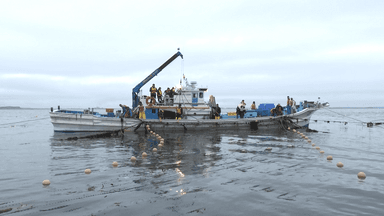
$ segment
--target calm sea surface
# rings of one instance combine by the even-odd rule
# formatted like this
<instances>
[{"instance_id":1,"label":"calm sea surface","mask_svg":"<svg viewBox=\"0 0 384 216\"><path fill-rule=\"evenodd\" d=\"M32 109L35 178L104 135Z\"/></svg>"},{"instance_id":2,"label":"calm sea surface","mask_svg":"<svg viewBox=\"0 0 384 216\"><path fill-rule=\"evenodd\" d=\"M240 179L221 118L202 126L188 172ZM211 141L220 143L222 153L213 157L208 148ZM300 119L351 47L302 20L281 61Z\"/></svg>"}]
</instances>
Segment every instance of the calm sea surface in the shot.
<instances>
[{"instance_id":1,"label":"calm sea surface","mask_svg":"<svg viewBox=\"0 0 384 216\"><path fill-rule=\"evenodd\" d=\"M164 133L159 132L165 139L165 146L156 153L150 152L158 144L154 138L142 132L136 133L126 133L124 137L82 138L75 140L66 138L82 135L55 133L50 122L48 109L12 109L0 111L0 210L10 210L0 215L384 215L384 157L383 125L369 128L358 121L368 122L373 121L384 122L384 109L343 109L321 110L313 114L310 128L320 132L302 132L324 151L324 156L295 133L283 131L220 131ZM362 171L368 176L365 180L359 180L356 174ZM49 179L52 183L48 186L41 185L44 179ZM147 158L140 157L143 150L149 154ZM136 156L138 160L134 164L130 160L131 156ZM335 165L339 161L345 165L342 169ZM84 173L84 169L91 169L92 173L88 175ZM120 164L116 169L112 165L113 160ZM327 161L327 155L333 155L333 161ZM272 152L265 151L266 147L272 147Z\"/></svg>"}]
</instances>

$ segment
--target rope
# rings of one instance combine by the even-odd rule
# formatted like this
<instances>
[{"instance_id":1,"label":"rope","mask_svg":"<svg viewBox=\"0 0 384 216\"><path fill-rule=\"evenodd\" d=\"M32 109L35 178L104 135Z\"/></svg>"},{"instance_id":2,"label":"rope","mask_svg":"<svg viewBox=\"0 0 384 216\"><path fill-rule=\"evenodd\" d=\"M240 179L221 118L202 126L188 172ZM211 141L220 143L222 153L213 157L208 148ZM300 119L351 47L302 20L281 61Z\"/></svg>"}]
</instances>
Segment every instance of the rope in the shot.
<instances>
[{"instance_id":1,"label":"rope","mask_svg":"<svg viewBox=\"0 0 384 216\"><path fill-rule=\"evenodd\" d=\"M33 121L37 121L47 119L51 117L44 117L46 118L34 119L28 120L16 122L7 123L3 124L0 124L1 125L6 125L15 124L27 122Z\"/></svg>"},{"instance_id":2,"label":"rope","mask_svg":"<svg viewBox=\"0 0 384 216\"><path fill-rule=\"evenodd\" d=\"M328 108L323 108L326 110L330 112L332 112L342 116L348 118L352 119L363 124L367 124L369 122L365 122L355 118L350 117L334 111L332 111ZM382 127L378 125L375 125L378 127L384 129L384 127Z\"/></svg>"}]
</instances>

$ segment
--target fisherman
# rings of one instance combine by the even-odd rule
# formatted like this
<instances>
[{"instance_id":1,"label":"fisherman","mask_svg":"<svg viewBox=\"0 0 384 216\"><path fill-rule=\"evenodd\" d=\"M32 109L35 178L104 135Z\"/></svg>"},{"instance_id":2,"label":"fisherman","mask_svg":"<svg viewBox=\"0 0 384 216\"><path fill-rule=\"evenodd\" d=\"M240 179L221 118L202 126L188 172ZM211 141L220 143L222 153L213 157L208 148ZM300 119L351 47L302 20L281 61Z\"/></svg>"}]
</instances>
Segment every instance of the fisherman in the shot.
<instances>
[{"instance_id":1,"label":"fisherman","mask_svg":"<svg viewBox=\"0 0 384 216\"><path fill-rule=\"evenodd\" d=\"M287 114L291 114L292 113L291 109L292 111L291 106L291 101L288 95L287 97L287 107L286 105Z\"/></svg>"},{"instance_id":2,"label":"fisherman","mask_svg":"<svg viewBox=\"0 0 384 216\"><path fill-rule=\"evenodd\" d=\"M290 105L292 108L292 113L296 113L296 103L294 99L292 98L291 97Z\"/></svg>"},{"instance_id":3,"label":"fisherman","mask_svg":"<svg viewBox=\"0 0 384 216\"><path fill-rule=\"evenodd\" d=\"M287 106L291 105L290 104L290 99L288 95L287 97Z\"/></svg>"},{"instance_id":4,"label":"fisherman","mask_svg":"<svg viewBox=\"0 0 384 216\"><path fill-rule=\"evenodd\" d=\"M271 116L276 116L277 114L276 115L276 110L277 109L273 108L270 110Z\"/></svg>"},{"instance_id":5,"label":"fisherman","mask_svg":"<svg viewBox=\"0 0 384 216\"><path fill-rule=\"evenodd\" d=\"M119 105L123 110L123 115L122 113L121 117L127 117L125 118L131 117L131 109L126 105L119 104Z\"/></svg>"},{"instance_id":6,"label":"fisherman","mask_svg":"<svg viewBox=\"0 0 384 216\"><path fill-rule=\"evenodd\" d=\"M281 105L279 104L275 107L275 111L277 115L282 115L283 113L282 114L283 109Z\"/></svg>"},{"instance_id":7,"label":"fisherman","mask_svg":"<svg viewBox=\"0 0 384 216\"><path fill-rule=\"evenodd\" d=\"M176 91L174 87L172 87L171 92L171 97L172 99L174 95L177 95Z\"/></svg>"},{"instance_id":8,"label":"fisherman","mask_svg":"<svg viewBox=\"0 0 384 216\"><path fill-rule=\"evenodd\" d=\"M256 107L255 102L254 100L251 106L251 108L252 110L256 110Z\"/></svg>"},{"instance_id":9,"label":"fisherman","mask_svg":"<svg viewBox=\"0 0 384 216\"><path fill-rule=\"evenodd\" d=\"M180 120L182 115L183 110L182 109L181 104L179 104L179 105L176 109L176 120Z\"/></svg>"},{"instance_id":10,"label":"fisherman","mask_svg":"<svg viewBox=\"0 0 384 216\"><path fill-rule=\"evenodd\" d=\"M240 104L239 104L237 108L238 108L237 111L240 116L240 118L244 118L244 114L246 113L245 106L246 105L243 99Z\"/></svg>"},{"instance_id":11,"label":"fisherman","mask_svg":"<svg viewBox=\"0 0 384 216\"><path fill-rule=\"evenodd\" d=\"M169 95L170 93L170 100L171 106L173 106L174 100L174 95L178 93L175 92L175 88L173 86L172 89L171 88Z\"/></svg>"},{"instance_id":12,"label":"fisherman","mask_svg":"<svg viewBox=\"0 0 384 216\"><path fill-rule=\"evenodd\" d=\"M139 119L146 119L145 112L145 108L140 100L139 105Z\"/></svg>"},{"instance_id":13,"label":"fisherman","mask_svg":"<svg viewBox=\"0 0 384 216\"><path fill-rule=\"evenodd\" d=\"M155 86L155 84L153 84L149 91L150 91L150 93L151 97L152 98L156 99L156 94L157 90ZM152 105L153 104L157 101L152 101L152 99L151 100Z\"/></svg>"},{"instance_id":14,"label":"fisherman","mask_svg":"<svg viewBox=\"0 0 384 216\"><path fill-rule=\"evenodd\" d=\"M162 91L160 86L157 91L157 95L158 101L159 103L163 103L162 96Z\"/></svg>"},{"instance_id":15,"label":"fisherman","mask_svg":"<svg viewBox=\"0 0 384 216\"><path fill-rule=\"evenodd\" d=\"M166 91L165 92L165 103L166 105L170 104L170 97L171 91L169 87L168 87Z\"/></svg>"},{"instance_id":16,"label":"fisherman","mask_svg":"<svg viewBox=\"0 0 384 216\"><path fill-rule=\"evenodd\" d=\"M215 119L220 119L221 109L219 106L219 104L216 105L214 116L215 114Z\"/></svg>"},{"instance_id":17,"label":"fisherman","mask_svg":"<svg viewBox=\"0 0 384 216\"><path fill-rule=\"evenodd\" d=\"M164 110L160 109L159 112L159 114L158 114L160 122L162 121L163 118L164 120Z\"/></svg>"}]
</instances>

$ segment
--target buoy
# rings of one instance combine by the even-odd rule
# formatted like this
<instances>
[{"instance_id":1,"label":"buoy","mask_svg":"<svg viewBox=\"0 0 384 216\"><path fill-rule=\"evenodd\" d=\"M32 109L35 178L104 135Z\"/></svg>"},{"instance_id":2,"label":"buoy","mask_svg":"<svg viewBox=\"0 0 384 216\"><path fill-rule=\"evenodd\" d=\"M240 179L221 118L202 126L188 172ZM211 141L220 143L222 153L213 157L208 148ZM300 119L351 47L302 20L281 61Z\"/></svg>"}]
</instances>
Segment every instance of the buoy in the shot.
<instances>
[{"instance_id":1,"label":"buoy","mask_svg":"<svg viewBox=\"0 0 384 216\"><path fill-rule=\"evenodd\" d=\"M327 155L327 160L333 160L333 158L330 154L328 157Z\"/></svg>"},{"instance_id":2,"label":"buoy","mask_svg":"<svg viewBox=\"0 0 384 216\"><path fill-rule=\"evenodd\" d=\"M90 174L91 172L91 170L90 169L86 169L84 172L86 173L84 174Z\"/></svg>"},{"instance_id":3,"label":"buoy","mask_svg":"<svg viewBox=\"0 0 384 216\"><path fill-rule=\"evenodd\" d=\"M359 172L358 175L357 175L359 179L365 179L366 178L366 174L363 172Z\"/></svg>"},{"instance_id":4,"label":"buoy","mask_svg":"<svg viewBox=\"0 0 384 216\"><path fill-rule=\"evenodd\" d=\"M296 130L294 129L291 131L296 132Z\"/></svg>"},{"instance_id":5,"label":"buoy","mask_svg":"<svg viewBox=\"0 0 384 216\"><path fill-rule=\"evenodd\" d=\"M313 142L312 146L314 147L315 145Z\"/></svg>"},{"instance_id":6,"label":"buoy","mask_svg":"<svg viewBox=\"0 0 384 216\"><path fill-rule=\"evenodd\" d=\"M273 149L269 147L264 150L268 151L271 151Z\"/></svg>"},{"instance_id":7,"label":"buoy","mask_svg":"<svg viewBox=\"0 0 384 216\"><path fill-rule=\"evenodd\" d=\"M341 167L340 168L344 166L342 162L338 162L337 165L337 167Z\"/></svg>"},{"instance_id":8,"label":"buoy","mask_svg":"<svg viewBox=\"0 0 384 216\"><path fill-rule=\"evenodd\" d=\"M163 137L160 141L164 142L164 138Z\"/></svg>"},{"instance_id":9,"label":"buoy","mask_svg":"<svg viewBox=\"0 0 384 216\"><path fill-rule=\"evenodd\" d=\"M50 185L50 181L49 180L45 180L41 183L44 185Z\"/></svg>"},{"instance_id":10,"label":"buoy","mask_svg":"<svg viewBox=\"0 0 384 216\"><path fill-rule=\"evenodd\" d=\"M147 153L143 152L142 155L142 157L147 157Z\"/></svg>"},{"instance_id":11,"label":"buoy","mask_svg":"<svg viewBox=\"0 0 384 216\"><path fill-rule=\"evenodd\" d=\"M136 161L136 157L132 156L131 159L131 161Z\"/></svg>"},{"instance_id":12,"label":"buoy","mask_svg":"<svg viewBox=\"0 0 384 216\"><path fill-rule=\"evenodd\" d=\"M113 167L117 167L118 166L118 162L115 161L112 163Z\"/></svg>"},{"instance_id":13,"label":"buoy","mask_svg":"<svg viewBox=\"0 0 384 216\"><path fill-rule=\"evenodd\" d=\"M311 140L309 139L306 141L309 143L311 143Z\"/></svg>"},{"instance_id":14,"label":"buoy","mask_svg":"<svg viewBox=\"0 0 384 216\"><path fill-rule=\"evenodd\" d=\"M308 137L306 136L303 138L308 139Z\"/></svg>"},{"instance_id":15,"label":"buoy","mask_svg":"<svg viewBox=\"0 0 384 216\"><path fill-rule=\"evenodd\" d=\"M324 151L322 150L319 152L322 154L324 154Z\"/></svg>"},{"instance_id":16,"label":"buoy","mask_svg":"<svg viewBox=\"0 0 384 216\"><path fill-rule=\"evenodd\" d=\"M288 130L290 130L290 127L288 127Z\"/></svg>"},{"instance_id":17,"label":"buoy","mask_svg":"<svg viewBox=\"0 0 384 216\"><path fill-rule=\"evenodd\" d=\"M316 147L316 150L320 150L320 147Z\"/></svg>"},{"instance_id":18,"label":"buoy","mask_svg":"<svg viewBox=\"0 0 384 216\"><path fill-rule=\"evenodd\" d=\"M161 143L157 146L161 148L162 146L163 148L163 143L162 145Z\"/></svg>"},{"instance_id":19,"label":"buoy","mask_svg":"<svg viewBox=\"0 0 384 216\"><path fill-rule=\"evenodd\" d=\"M155 148L151 151L156 152L157 152L157 148Z\"/></svg>"},{"instance_id":20,"label":"buoy","mask_svg":"<svg viewBox=\"0 0 384 216\"><path fill-rule=\"evenodd\" d=\"M161 136L158 136L157 139L161 140L162 139Z\"/></svg>"},{"instance_id":21,"label":"buoy","mask_svg":"<svg viewBox=\"0 0 384 216\"><path fill-rule=\"evenodd\" d=\"M300 134L299 130L298 132L297 130L297 134Z\"/></svg>"}]
</instances>

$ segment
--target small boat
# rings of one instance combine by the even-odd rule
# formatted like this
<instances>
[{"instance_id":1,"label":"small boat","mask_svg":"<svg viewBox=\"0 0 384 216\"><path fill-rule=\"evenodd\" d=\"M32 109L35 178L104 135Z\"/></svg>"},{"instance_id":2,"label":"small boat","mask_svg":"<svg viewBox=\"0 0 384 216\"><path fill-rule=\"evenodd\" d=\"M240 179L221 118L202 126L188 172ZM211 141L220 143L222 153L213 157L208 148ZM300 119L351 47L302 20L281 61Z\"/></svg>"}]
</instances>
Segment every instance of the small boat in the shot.
<instances>
[{"instance_id":1,"label":"small boat","mask_svg":"<svg viewBox=\"0 0 384 216\"><path fill-rule=\"evenodd\" d=\"M158 102L153 98L142 93L141 88L153 78L159 74L165 67L178 57L184 57L179 51L136 86L132 91L132 108L125 105L120 105L122 110L106 109L106 114L101 114L89 108L82 111L62 110L59 106L57 110L51 109L50 116L55 132L104 132L121 130L126 131L146 130L146 125L150 126L151 130L163 130L167 131L180 130L235 129L252 129L257 130L260 128L272 129L283 128L293 128L308 127L311 115L318 109L329 106L329 103L310 102L304 101L295 107L296 112L292 112L289 106L283 108L283 112L279 115L271 114L270 110L275 108L274 104L260 104L257 109L253 109L247 110L243 118L239 118L235 111L220 115L220 119L215 119L213 114L216 108L216 100L214 96L209 96L209 100L206 103L205 99L208 88L198 88L195 81L189 82L183 75L183 79L177 87L174 96L166 95L163 101ZM146 119L138 119L139 104L146 104L145 109ZM176 119L176 109L180 106L182 109L182 119Z\"/></svg>"}]
</instances>

